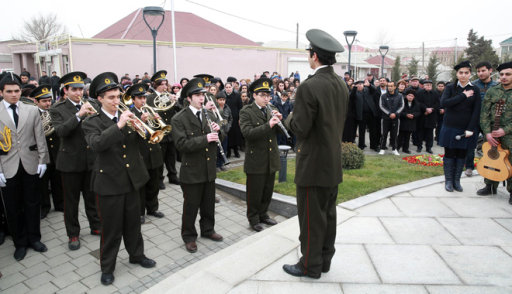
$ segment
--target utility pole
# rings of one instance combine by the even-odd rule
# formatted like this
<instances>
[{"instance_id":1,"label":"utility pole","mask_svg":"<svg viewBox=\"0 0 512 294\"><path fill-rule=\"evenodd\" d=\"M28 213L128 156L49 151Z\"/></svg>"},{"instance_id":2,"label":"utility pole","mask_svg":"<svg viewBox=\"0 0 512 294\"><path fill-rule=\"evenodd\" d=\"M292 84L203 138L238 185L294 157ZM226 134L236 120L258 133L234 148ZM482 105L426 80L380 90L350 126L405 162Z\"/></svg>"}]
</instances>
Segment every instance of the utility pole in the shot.
<instances>
[{"instance_id":1,"label":"utility pole","mask_svg":"<svg viewBox=\"0 0 512 294\"><path fill-rule=\"evenodd\" d=\"M422 69L424 73L425 71L425 46L423 41L422 43Z\"/></svg>"},{"instance_id":2,"label":"utility pole","mask_svg":"<svg viewBox=\"0 0 512 294\"><path fill-rule=\"evenodd\" d=\"M299 23L297 23L296 26L296 49L298 49L299 39Z\"/></svg>"},{"instance_id":3,"label":"utility pole","mask_svg":"<svg viewBox=\"0 0 512 294\"><path fill-rule=\"evenodd\" d=\"M454 60L453 64L456 64L458 59L457 54L457 49L458 51L457 44L457 38L455 38L455 48L454 52L455 52Z\"/></svg>"}]
</instances>

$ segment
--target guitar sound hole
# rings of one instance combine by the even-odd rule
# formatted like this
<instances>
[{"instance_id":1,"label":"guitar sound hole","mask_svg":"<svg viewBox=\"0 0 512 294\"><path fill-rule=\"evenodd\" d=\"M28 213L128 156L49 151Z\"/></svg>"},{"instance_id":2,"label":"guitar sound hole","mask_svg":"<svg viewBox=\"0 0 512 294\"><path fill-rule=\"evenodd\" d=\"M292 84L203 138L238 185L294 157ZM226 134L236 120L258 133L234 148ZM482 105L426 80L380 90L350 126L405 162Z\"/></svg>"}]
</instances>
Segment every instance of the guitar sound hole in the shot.
<instances>
[{"instance_id":1,"label":"guitar sound hole","mask_svg":"<svg viewBox=\"0 0 512 294\"><path fill-rule=\"evenodd\" d=\"M487 154L490 159L495 160L499 158L499 152L497 151L498 150L493 148L489 150Z\"/></svg>"}]
</instances>

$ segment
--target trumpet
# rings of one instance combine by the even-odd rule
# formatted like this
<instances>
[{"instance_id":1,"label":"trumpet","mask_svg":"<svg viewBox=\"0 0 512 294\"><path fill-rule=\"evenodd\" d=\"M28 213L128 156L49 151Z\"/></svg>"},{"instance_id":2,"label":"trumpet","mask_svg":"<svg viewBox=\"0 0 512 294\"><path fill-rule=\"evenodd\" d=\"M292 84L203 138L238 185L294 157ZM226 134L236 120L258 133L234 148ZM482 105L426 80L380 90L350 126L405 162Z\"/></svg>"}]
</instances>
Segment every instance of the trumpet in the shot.
<instances>
[{"instance_id":1,"label":"trumpet","mask_svg":"<svg viewBox=\"0 0 512 294\"><path fill-rule=\"evenodd\" d=\"M226 156L223 150L222 143L221 145L220 139L217 139L216 143L224 162L224 165L226 165L230 164L230 162ZM211 130L212 128L212 123L213 123L209 116L209 115L205 107L202 107L202 110L207 120L210 127Z\"/></svg>"},{"instance_id":2,"label":"trumpet","mask_svg":"<svg viewBox=\"0 0 512 294\"><path fill-rule=\"evenodd\" d=\"M150 87L151 90L157 95L154 99L153 103L156 111L166 111L173 107L178 99L171 99L172 95L173 97L175 95L168 93L170 92L163 92L159 94L157 94L157 92L154 88Z\"/></svg>"},{"instance_id":3,"label":"trumpet","mask_svg":"<svg viewBox=\"0 0 512 294\"><path fill-rule=\"evenodd\" d=\"M92 105L89 101L85 100L86 99L82 96L81 95L80 100L82 103L83 104L89 103L90 107L89 106L89 110L93 112L92 114L96 114L98 113L97 111ZM90 115L88 112L87 116Z\"/></svg>"},{"instance_id":4,"label":"trumpet","mask_svg":"<svg viewBox=\"0 0 512 294\"><path fill-rule=\"evenodd\" d=\"M45 136L48 136L52 134L55 130L52 125L51 122L51 117L49 113L49 111L44 111L43 113L42 111L41 117L43 128L43 129Z\"/></svg>"},{"instance_id":5,"label":"trumpet","mask_svg":"<svg viewBox=\"0 0 512 294\"><path fill-rule=\"evenodd\" d=\"M130 128L138 133L142 138L146 139L146 132L148 133L150 137L148 141L148 142L152 144L156 144L160 142L163 138L164 136L164 132L159 130L153 130L139 118L137 116L133 115L133 122L129 121L127 124ZM119 108L122 112L126 111L130 111L127 105L120 101Z\"/></svg>"},{"instance_id":6,"label":"trumpet","mask_svg":"<svg viewBox=\"0 0 512 294\"><path fill-rule=\"evenodd\" d=\"M152 107L151 107L147 105L142 105L141 110L145 113L149 113L150 117L147 124L152 128L155 129L159 129L164 132L164 135L170 133L172 129L172 126L165 124L165 123L159 116Z\"/></svg>"},{"instance_id":7,"label":"trumpet","mask_svg":"<svg viewBox=\"0 0 512 294\"><path fill-rule=\"evenodd\" d=\"M208 95L208 93L205 93L205 101L209 101L213 103L214 107L213 111L218 118L219 122L219 125L223 126L224 125L228 123L228 121L222 117L222 116L214 101L212 96Z\"/></svg>"},{"instance_id":8,"label":"trumpet","mask_svg":"<svg viewBox=\"0 0 512 294\"><path fill-rule=\"evenodd\" d=\"M7 152L11 149L12 145L11 130L6 126L5 126L3 131L0 131L0 148L3 150L1 151Z\"/></svg>"},{"instance_id":9,"label":"trumpet","mask_svg":"<svg viewBox=\"0 0 512 294\"><path fill-rule=\"evenodd\" d=\"M281 129L283 133L286 137L288 139L292 138L291 137L288 132L287 130L281 121L280 120L277 124ZM267 111L269 111L269 113L272 113L272 109L268 103L266 106Z\"/></svg>"}]
</instances>

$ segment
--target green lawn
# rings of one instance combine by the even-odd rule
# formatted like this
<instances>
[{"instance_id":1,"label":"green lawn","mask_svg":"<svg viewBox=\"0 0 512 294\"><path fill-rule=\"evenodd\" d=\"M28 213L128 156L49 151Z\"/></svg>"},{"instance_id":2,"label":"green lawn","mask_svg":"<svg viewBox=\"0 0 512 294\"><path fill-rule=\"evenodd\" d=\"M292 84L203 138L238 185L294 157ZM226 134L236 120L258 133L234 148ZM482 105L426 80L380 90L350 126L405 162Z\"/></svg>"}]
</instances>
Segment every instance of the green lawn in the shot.
<instances>
[{"instance_id":1,"label":"green lawn","mask_svg":"<svg viewBox=\"0 0 512 294\"><path fill-rule=\"evenodd\" d=\"M353 199L379 190L385 188L443 174L443 167L429 167L410 164L398 157L390 155L383 156L375 155L366 155L364 168L355 170L343 170L343 182L339 185L338 196L338 203ZM287 181L283 183L277 183L278 174L276 172L276 182L274 191L286 195L295 196L295 186L294 182L295 164L295 159L288 159ZM234 182L245 185L246 178L243 172L243 166L242 166L223 172L217 174L218 178Z\"/></svg>"}]
</instances>

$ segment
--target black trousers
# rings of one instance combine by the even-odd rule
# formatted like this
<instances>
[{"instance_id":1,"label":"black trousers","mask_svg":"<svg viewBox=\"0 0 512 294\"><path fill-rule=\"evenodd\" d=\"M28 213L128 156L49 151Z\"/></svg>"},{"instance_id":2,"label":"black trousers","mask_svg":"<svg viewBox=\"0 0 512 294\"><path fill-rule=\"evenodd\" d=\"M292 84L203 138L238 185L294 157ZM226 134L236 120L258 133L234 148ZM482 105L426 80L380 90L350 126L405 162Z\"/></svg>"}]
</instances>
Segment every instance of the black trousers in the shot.
<instances>
[{"instance_id":1,"label":"black trousers","mask_svg":"<svg viewBox=\"0 0 512 294\"><path fill-rule=\"evenodd\" d=\"M342 139L343 142L350 142L354 143L355 141L357 130L358 125L358 121L356 121L355 117L350 117L350 116L346 118Z\"/></svg>"},{"instance_id":2,"label":"black trousers","mask_svg":"<svg viewBox=\"0 0 512 294\"><path fill-rule=\"evenodd\" d=\"M199 220L201 235L204 236L208 236L214 233L215 217L215 181L207 182L195 184L185 184L181 183L181 187L183 192L184 201L183 205L182 224L181 233L183 241L188 243L196 240L198 235L196 230L195 223L199 209L200 217L200 222Z\"/></svg>"},{"instance_id":3,"label":"black trousers","mask_svg":"<svg viewBox=\"0 0 512 294\"><path fill-rule=\"evenodd\" d=\"M423 144L423 141L425 141L425 144L427 149L431 149L433 145L433 128L430 128L422 127L417 130L418 140L416 145L421 148Z\"/></svg>"},{"instance_id":4,"label":"black trousers","mask_svg":"<svg viewBox=\"0 0 512 294\"><path fill-rule=\"evenodd\" d=\"M382 119L381 122L381 127L382 131L381 138L380 148L383 149L386 147L387 135L390 134L390 144L393 150L397 149L396 148L397 136L399 128L399 120L400 119L397 118L393 119Z\"/></svg>"},{"instance_id":5,"label":"black trousers","mask_svg":"<svg viewBox=\"0 0 512 294\"><path fill-rule=\"evenodd\" d=\"M51 164L47 164L47 169L43 177L38 180L38 184L39 190L41 194L41 210L44 211L49 212L51 208L50 193L53 200L54 210L63 211L63 199L62 180L61 175L59 171L55 169L55 165Z\"/></svg>"},{"instance_id":6,"label":"black trousers","mask_svg":"<svg viewBox=\"0 0 512 294\"><path fill-rule=\"evenodd\" d=\"M173 141L169 141L171 142L166 142L160 143L160 144L162 151L163 160L165 167L167 170L167 176L169 180L172 179L177 179L176 160L177 157L175 145ZM161 169L160 176L160 180L161 178L162 182L165 177L164 174L164 170L163 166L159 169Z\"/></svg>"},{"instance_id":7,"label":"black trousers","mask_svg":"<svg viewBox=\"0 0 512 294\"><path fill-rule=\"evenodd\" d=\"M158 197L159 191L160 168L153 169L149 169L147 170L150 177L149 181L144 186L140 188L139 192L140 198L140 214L142 217L147 209L148 214L157 211L159 207Z\"/></svg>"},{"instance_id":8,"label":"black trousers","mask_svg":"<svg viewBox=\"0 0 512 294\"><path fill-rule=\"evenodd\" d=\"M18 171L15 176L7 179L6 187L1 188L3 198L5 205L5 212L9 231L13 239L14 244L16 248L26 247L35 242L40 241L41 237L40 228L40 195L37 188L38 179L38 175L31 175L26 172L20 160Z\"/></svg>"},{"instance_id":9,"label":"black trousers","mask_svg":"<svg viewBox=\"0 0 512 294\"><path fill-rule=\"evenodd\" d=\"M77 237L80 233L80 226L78 218L78 213L80 196L80 192L82 192L85 206L86 215L88 219L91 230L100 230L100 224L95 199L95 194L90 190L91 182L91 171L85 171L83 172L75 172L71 173L67 172L61 172L64 200L64 218L66 230L68 237Z\"/></svg>"},{"instance_id":10,"label":"black trousers","mask_svg":"<svg viewBox=\"0 0 512 294\"><path fill-rule=\"evenodd\" d=\"M400 130L398 137L398 148L402 148L403 151L409 151L409 146L411 134L413 132L409 131Z\"/></svg>"},{"instance_id":11,"label":"black trousers","mask_svg":"<svg viewBox=\"0 0 512 294\"><path fill-rule=\"evenodd\" d=\"M377 149L379 146L379 129L377 129L377 123L378 119L371 113L365 112L363 114L363 118L359 123L359 140L358 145L360 149L365 149L365 140L366 128L370 129L369 130L370 146L371 149Z\"/></svg>"},{"instance_id":12,"label":"black trousers","mask_svg":"<svg viewBox=\"0 0 512 294\"><path fill-rule=\"evenodd\" d=\"M246 196L247 210L247 217L251 226L259 223L264 220L269 218L268 210L272 197L275 179L275 172L267 174L247 174L246 180L247 192Z\"/></svg>"},{"instance_id":13,"label":"black trousers","mask_svg":"<svg viewBox=\"0 0 512 294\"><path fill-rule=\"evenodd\" d=\"M129 255L129 261L136 262L141 260L145 257L144 252L143 238L141 232L139 200L137 191L133 191L125 194L104 196L100 195L96 197L101 223L101 228L100 259L101 271L104 273L111 273L115 270L116 260L122 237L126 249Z\"/></svg>"},{"instance_id":14,"label":"black trousers","mask_svg":"<svg viewBox=\"0 0 512 294\"><path fill-rule=\"evenodd\" d=\"M305 274L320 275L323 268L330 268L331 260L335 253L336 225L336 202L338 186L330 187L309 187L297 186L297 205L300 230L299 238L301 245L301 251L302 255L299 264Z\"/></svg>"}]
</instances>

